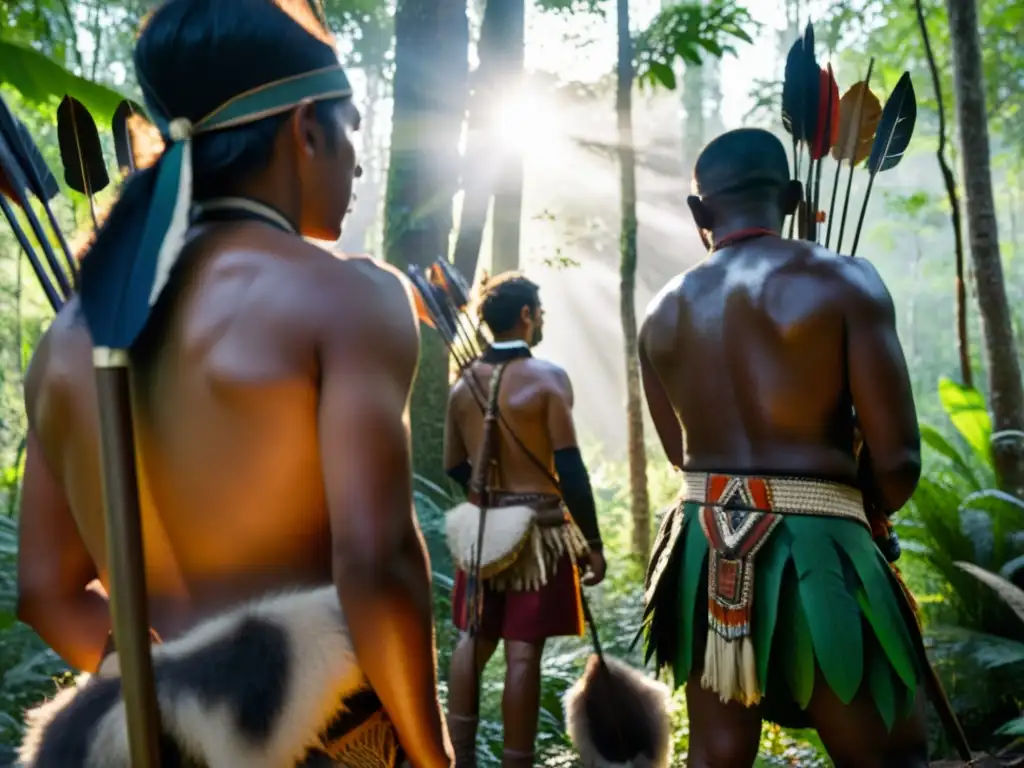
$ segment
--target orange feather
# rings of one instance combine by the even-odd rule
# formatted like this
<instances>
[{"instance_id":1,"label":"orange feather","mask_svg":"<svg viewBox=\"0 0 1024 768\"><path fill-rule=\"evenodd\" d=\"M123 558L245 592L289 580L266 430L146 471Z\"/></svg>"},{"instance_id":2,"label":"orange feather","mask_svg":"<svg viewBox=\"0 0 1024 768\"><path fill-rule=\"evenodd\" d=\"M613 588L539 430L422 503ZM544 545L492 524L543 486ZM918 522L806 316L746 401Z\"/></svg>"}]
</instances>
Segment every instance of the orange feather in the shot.
<instances>
[{"instance_id":1,"label":"orange feather","mask_svg":"<svg viewBox=\"0 0 1024 768\"><path fill-rule=\"evenodd\" d=\"M882 106L877 96L869 89L867 79L856 83L845 93L840 101L840 137L831 150L833 158L840 162L845 161L856 167L870 155L874 137L882 112Z\"/></svg>"}]
</instances>

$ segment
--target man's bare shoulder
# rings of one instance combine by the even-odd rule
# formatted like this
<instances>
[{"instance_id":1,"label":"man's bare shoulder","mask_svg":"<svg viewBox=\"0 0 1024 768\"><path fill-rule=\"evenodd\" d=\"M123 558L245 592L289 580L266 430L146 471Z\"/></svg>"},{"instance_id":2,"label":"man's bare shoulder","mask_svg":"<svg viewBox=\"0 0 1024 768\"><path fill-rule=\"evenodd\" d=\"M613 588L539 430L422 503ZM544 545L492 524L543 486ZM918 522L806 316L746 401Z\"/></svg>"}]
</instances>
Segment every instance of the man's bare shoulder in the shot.
<instances>
[{"instance_id":1,"label":"man's bare shoulder","mask_svg":"<svg viewBox=\"0 0 1024 768\"><path fill-rule=\"evenodd\" d=\"M320 327L330 338L390 344L394 342L403 347L415 346L417 354L419 336L411 284L401 272L390 265L365 255L351 255L331 253L311 244L303 242L303 283L309 299L303 304L318 317Z\"/></svg>"},{"instance_id":2,"label":"man's bare shoulder","mask_svg":"<svg viewBox=\"0 0 1024 768\"><path fill-rule=\"evenodd\" d=\"M566 370L557 364L549 360L537 357L532 357L527 360L524 367L540 380L548 383L552 388L563 389L571 388L571 384L569 376Z\"/></svg>"},{"instance_id":3,"label":"man's bare shoulder","mask_svg":"<svg viewBox=\"0 0 1024 768\"><path fill-rule=\"evenodd\" d=\"M80 386L81 376L91 374L91 340L80 310L78 299L74 296L60 311L37 343L25 374L24 391L27 415L31 424L37 415L37 403L43 400L52 405L53 395L67 392Z\"/></svg>"},{"instance_id":4,"label":"man's bare shoulder","mask_svg":"<svg viewBox=\"0 0 1024 768\"><path fill-rule=\"evenodd\" d=\"M892 311L893 302L887 287L876 267L868 259L838 254L819 246L814 248L809 260L816 274L827 282L832 294L841 297L843 307L849 311L858 312L870 311L888 313Z\"/></svg>"},{"instance_id":5,"label":"man's bare shoulder","mask_svg":"<svg viewBox=\"0 0 1024 768\"><path fill-rule=\"evenodd\" d=\"M679 320L680 312L695 282L703 279L700 273L707 267L701 263L669 280L648 304L638 332L638 342L645 353L650 353L667 343L667 339L674 337Z\"/></svg>"},{"instance_id":6,"label":"man's bare shoulder","mask_svg":"<svg viewBox=\"0 0 1024 768\"><path fill-rule=\"evenodd\" d=\"M320 287L322 291L333 296L338 290L348 299L356 301L359 306L368 306L386 310L395 305L411 306L412 288L407 278L397 269L391 265L377 260L368 255L350 255L329 252L317 246L303 242L304 256L308 261L309 275Z\"/></svg>"}]
</instances>

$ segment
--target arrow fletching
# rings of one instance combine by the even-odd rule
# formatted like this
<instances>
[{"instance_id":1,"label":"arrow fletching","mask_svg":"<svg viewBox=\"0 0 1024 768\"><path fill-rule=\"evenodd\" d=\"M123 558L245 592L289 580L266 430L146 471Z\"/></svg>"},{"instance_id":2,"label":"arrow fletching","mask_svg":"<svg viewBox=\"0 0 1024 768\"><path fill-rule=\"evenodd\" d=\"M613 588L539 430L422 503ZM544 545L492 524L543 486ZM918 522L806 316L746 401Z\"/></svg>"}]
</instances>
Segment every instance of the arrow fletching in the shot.
<instances>
[{"instance_id":1,"label":"arrow fletching","mask_svg":"<svg viewBox=\"0 0 1024 768\"><path fill-rule=\"evenodd\" d=\"M119 104L113 116L111 126L114 139L115 150L118 166L123 174L132 173L139 167L138 151L135 146L135 138L131 124L133 119L138 119L144 114L144 110L136 103L126 99Z\"/></svg>"},{"instance_id":2,"label":"arrow fletching","mask_svg":"<svg viewBox=\"0 0 1024 768\"><path fill-rule=\"evenodd\" d=\"M430 272L431 280L443 288L453 304L460 311L464 311L469 303L471 290L468 283L453 265L444 258L438 258L432 266Z\"/></svg>"},{"instance_id":3,"label":"arrow fletching","mask_svg":"<svg viewBox=\"0 0 1024 768\"><path fill-rule=\"evenodd\" d=\"M799 38L793 44L787 56L784 76L782 96L782 121L784 129L793 137L794 143L800 141L804 138L801 134L803 127L801 99L801 85L804 81L802 74L802 69L804 61L803 52L803 38Z\"/></svg>"},{"instance_id":4,"label":"arrow fletching","mask_svg":"<svg viewBox=\"0 0 1024 768\"><path fill-rule=\"evenodd\" d=\"M819 112L821 70L816 61L814 49L814 32L812 24L808 22L804 35L802 49L802 63L800 69L800 98L802 103L800 113L802 122L801 133L802 140L807 142L809 150L817 131Z\"/></svg>"},{"instance_id":5,"label":"arrow fletching","mask_svg":"<svg viewBox=\"0 0 1024 768\"><path fill-rule=\"evenodd\" d=\"M840 120L840 102L837 84L830 63L826 69L819 71L819 84L818 113L816 121L816 129L811 156L815 161L823 158L838 140Z\"/></svg>"},{"instance_id":6,"label":"arrow fletching","mask_svg":"<svg viewBox=\"0 0 1024 768\"><path fill-rule=\"evenodd\" d=\"M15 117L4 100L0 96L0 133L6 139L10 160L20 168L24 183L22 188L29 191L45 203L51 200L59 193L59 185L23 122ZM13 193L13 185L6 168L0 168L0 184ZM12 195L13 199L20 202L18 195Z\"/></svg>"},{"instance_id":7,"label":"arrow fletching","mask_svg":"<svg viewBox=\"0 0 1024 768\"><path fill-rule=\"evenodd\" d=\"M883 109L867 165L870 175L850 255L855 255L875 177L879 173L895 167L900 163L912 137L916 121L917 108L914 90L909 72L905 71L889 96Z\"/></svg>"},{"instance_id":8,"label":"arrow fletching","mask_svg":"<svg viewBox=\"0 0 1024 768\"><path fill-rule=\"evenodd\" d=\"M70 188L90 198L108 186L109 180L102 149L99 133L94 119L82 103L70 96L65 96L57 110L57 126L59 147L65 172L65 181Z\"/></svg>"},{"instance_id":9,"label":"arrow fletching","mask_svg":"<svg viewBox=\"0 0 1024 768\"><path fill-rule=\"evenodd\" d=\"M866 80L852 85L839 101L839 132L837 142L832 148L832 157L838 162L849 162L853 167L863 162L871 152L873 141L882 113L881 103L869 87Z\"/></svg>"},{"instance_id":10,"label":"arrow fletching","mask_svg":"<svg viewBox=\"0 0 1024 768\"><path fill-rule=\"evenodd\" d=\"M873 175L893 168L900 163L912 137L916 121L917 110L916 97L911 79L910 73L905 71L890 95L882 111L868 163L868 170Z\"/></svg>"}]
</instances>

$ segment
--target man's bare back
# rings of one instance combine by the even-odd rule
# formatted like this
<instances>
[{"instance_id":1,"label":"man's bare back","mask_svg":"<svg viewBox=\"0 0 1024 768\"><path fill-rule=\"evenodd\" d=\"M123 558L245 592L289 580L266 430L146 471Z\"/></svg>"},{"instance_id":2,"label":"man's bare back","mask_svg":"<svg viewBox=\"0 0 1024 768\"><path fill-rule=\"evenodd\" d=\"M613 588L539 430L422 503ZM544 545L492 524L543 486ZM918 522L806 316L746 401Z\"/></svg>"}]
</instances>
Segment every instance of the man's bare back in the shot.
<instances>
[{"instance_id":1,"label":"man's bare back","mask_svg":"<svg viewBox=\"0 0 1024 768\"><path fill-rule=\"evenodd\" d=\"M680 468L820 477L853 483L857 479L851 406L855 405L861 423L875 419L875 414L915 413L905 402L910 393L902 354L895 336L892 302L876 270L867 260L838 256L807 242L764 237L725 248L669 284L653 303L641 332L641 357L652 410L659 397L655 390L659 381L685 435L680 455L669 456ZM675 444L680 435L665 418L656 419L665 444Z\"/></svg>"},{"instance_id":2,"label":"man's bare back","mask_svg":"<svg viewBox=\"0 0 1024 768\"><path fill-rule=\"evenodd\" d=\"M554 439L562 439L567 433L565 424L552 426L552 420L563 420L566 412L571 413L573 395L570 381L564 370L551 362L535 358L528 358L509 363L503 375L499 398L499 412L524 445L554 473ZM465 375L475 378L476 396L463 377L456 383L449 398L449 420L464 443L460 448L457 444L452 448L462 451L473 461L478 454L483 434L483 415L477 396L486 395L494 365L477 361ZM558 493L550 479L509 435L506 429L500 428L496 458L501 471L500 486L504 491L519 493ZM459 462L452 455L446 459L446 466L453 466ZM574 436L570 420L568 435Z\"/></svg>"},{"instance_id":3,"label":"man's bare back","mask_svg":"<svg viewBox=\"0 0 1024 768\"><path fill-rule=\"evenodd\" d=\"M318 435L321 344L330 336L338 337L355 370L373 339L392 332L397 318L406 318L406 334L414 338L408 289L396 271L365 258L340 258L260 223L240 223L205 233L200 230L185 256L179 293L156 321L164 323L164 342L142 354L134 379L146 556L153 627L163 635L177 634L205 615L274 587L330 583L332 550ZM76 300L65 309L45 336L32 363L26 388L30 422L54 475L67 492L70 510L103 582L106 558L98 455L98 424L89 337Z\"/></svg>"}]
</instances>

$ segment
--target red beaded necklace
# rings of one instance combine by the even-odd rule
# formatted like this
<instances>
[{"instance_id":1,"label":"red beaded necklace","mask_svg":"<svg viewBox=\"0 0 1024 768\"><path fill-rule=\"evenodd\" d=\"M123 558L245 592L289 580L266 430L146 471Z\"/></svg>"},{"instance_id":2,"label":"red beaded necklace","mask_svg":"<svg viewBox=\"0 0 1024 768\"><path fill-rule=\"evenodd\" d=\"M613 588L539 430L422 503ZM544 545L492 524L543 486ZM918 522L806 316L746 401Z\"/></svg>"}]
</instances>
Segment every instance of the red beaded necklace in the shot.
<instances>
[{"instance_id":1,"label":"red beaded necklace","mask_svg":"<svg viewBox=\"0 0 1024 768\"><path fill-rule=\"evenodd\" d=\"M767 228L753 227L739 230L723 237L719 238L710 249L712 253L728 246L747 240L765 236L779 237L779 233Z\"/></svg>"}]
</instances>

